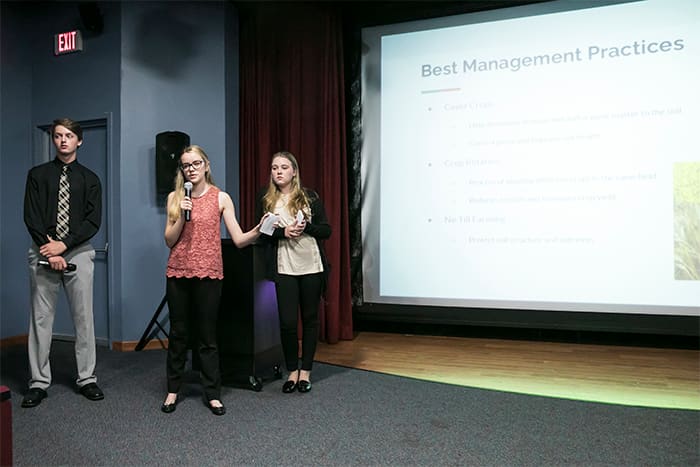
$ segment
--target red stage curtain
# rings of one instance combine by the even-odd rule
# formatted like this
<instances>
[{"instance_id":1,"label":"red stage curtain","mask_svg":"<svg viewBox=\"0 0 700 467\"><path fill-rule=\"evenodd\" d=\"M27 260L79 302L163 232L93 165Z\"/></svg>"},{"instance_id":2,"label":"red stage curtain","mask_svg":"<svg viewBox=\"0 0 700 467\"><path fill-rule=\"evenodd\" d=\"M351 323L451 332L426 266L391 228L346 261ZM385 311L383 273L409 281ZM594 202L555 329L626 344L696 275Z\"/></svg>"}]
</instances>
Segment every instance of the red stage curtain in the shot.
<instances>
[{"instance_id":1,"label":"red stage curtain","mask_svg":"<svg viewBox=\"0 0 700 467\"><path fill-rule=\"evenodd\" d=\"M247 230L258 221L254 217L255 195L269 182L269 168L272 154L285 149L294 154L299 163L302 184L317 191L324 203L333 232L325 247L331 267L329 287L320 311L321 340L331 343L353 338L350 274L347 176L343 62L342 20L331 5L318 4L286 4L262 2L243 5L240 11L240 81L241 85L240 126L240 214L242 227Z\"/></svg>"}]
</instances>

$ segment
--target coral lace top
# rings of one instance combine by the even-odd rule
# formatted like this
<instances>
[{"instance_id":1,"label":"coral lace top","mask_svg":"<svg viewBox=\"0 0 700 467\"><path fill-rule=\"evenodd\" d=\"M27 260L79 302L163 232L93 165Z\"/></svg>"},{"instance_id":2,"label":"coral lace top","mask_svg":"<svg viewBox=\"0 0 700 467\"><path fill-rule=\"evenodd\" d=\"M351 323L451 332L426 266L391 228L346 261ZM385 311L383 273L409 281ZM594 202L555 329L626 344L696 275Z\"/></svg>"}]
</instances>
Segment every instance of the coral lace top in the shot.
<instances>
[{"instance_id":1,"label":"coral lace top","mask_svg":"<svg viewBox=\"0 0 700 467\"><path fill-rule=\"evenodd\" d=\"M202 278L223 279L223 264L221 246L221 215L218 198L220 190L212 185L202 196L192 199L193 205L190 221L186 223L176 244L171 248L166 271L166 276L170 278Z\"/></svg>"}]
</instances>

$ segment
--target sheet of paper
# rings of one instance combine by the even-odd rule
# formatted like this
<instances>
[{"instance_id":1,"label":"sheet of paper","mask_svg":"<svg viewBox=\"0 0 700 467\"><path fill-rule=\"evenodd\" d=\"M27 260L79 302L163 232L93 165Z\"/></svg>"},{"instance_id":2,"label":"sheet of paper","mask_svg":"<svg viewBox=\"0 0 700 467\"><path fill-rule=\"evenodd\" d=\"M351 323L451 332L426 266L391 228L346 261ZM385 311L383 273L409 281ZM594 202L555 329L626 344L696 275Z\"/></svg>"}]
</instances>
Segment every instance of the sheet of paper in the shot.
<instances>
[{"instance_id":1,"label":"sheet of paper","mask_svg":"<svg viewBox=\"0 0 700 467\"><path fill-rule=\"evenodd\" d=\"M277 215L270 213L270 215L264 220L262 226L261 224L260 232L267 235L272 235L275 228L274 224L280 219Z\"/></svg>"}]
</instances>

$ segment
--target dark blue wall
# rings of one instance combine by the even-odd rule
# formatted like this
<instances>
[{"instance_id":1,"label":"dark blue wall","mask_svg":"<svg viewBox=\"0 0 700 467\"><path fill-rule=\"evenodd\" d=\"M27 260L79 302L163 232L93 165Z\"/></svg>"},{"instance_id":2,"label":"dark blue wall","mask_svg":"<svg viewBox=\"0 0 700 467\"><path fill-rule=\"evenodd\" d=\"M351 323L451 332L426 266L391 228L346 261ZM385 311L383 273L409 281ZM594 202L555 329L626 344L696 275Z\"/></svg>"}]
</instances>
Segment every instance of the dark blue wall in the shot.
<instances>
[{"instance_id":1,"label":"dark blue wall","mask_svg":"<svg viewBox=\"0 0 700 467\"><path fill-rule=\"evenodd\" d=\"M108 205L110 316L110 341L137 341L164 294L164 272L168 251L163 240L165 210L155 188L155 134L167 130L180 130L190 135L192 142L203 146L211 158L215 180L221 189L233 186L232 198L238 200L238 106L237 63L237 19L234 10L222 2L97 2L104 19L104 32L92 37L84 32L84 52L54 58L51 44L55 33L83 27L76 2L29 3L3 2L1 20L2 41L0 153L0 212L3 221L0 230L0 278L2 285L0 339L27 334L29 301L26 253L30 240L23 223L21 199L27 170L33 165L33 128L64 115L79 120L106 118L108 122Z\"/></svg>"},{"instance_id":2,"label":"dark blue wall","mask_svg":"<svg viewBox=\"0 0 700 467\"><path fill-rule=\"evenodd\" d=\"M27 333L28 299L29 295L27 261L28 237L22 219L22 198L26 173L31 166L31 104L32 66L27 57L32 56L31 39L27 33L30 22L27 11L16 3L0 2L0 219L0 306L0 338Z\"/></svg>"}]
</instances>

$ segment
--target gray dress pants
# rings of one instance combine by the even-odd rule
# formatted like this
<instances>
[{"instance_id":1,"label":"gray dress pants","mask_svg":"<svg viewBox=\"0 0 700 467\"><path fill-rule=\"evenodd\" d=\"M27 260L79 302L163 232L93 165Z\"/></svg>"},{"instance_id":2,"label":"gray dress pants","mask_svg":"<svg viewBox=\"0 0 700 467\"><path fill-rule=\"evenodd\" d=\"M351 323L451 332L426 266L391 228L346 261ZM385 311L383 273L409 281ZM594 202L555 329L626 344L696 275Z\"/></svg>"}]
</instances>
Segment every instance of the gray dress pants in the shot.
<instances>
[{"instance_id":1,"label":"gray dress pants","mask_svg":"<svg viewBox=\"0 0 700 467\"><path fill-rule=\"evenodd\" d=\"M30 278L31 312L29 327L28 350L31 377L28 387L46 389L51 385L51 371L49 357L52 338L52 331L59 291L61 287L65 290L75 329L75 352L78 376L76 382L79 387L96 382L95 370L96 356L93 310L93 277L95 252L90 243L86 242L72 249L64 255L65 260L78 266L73 272L58 272L37 264L39 260L44 259L39 253L37 245L33 244L28 253Z\"/></svg>"}]
</instances>

